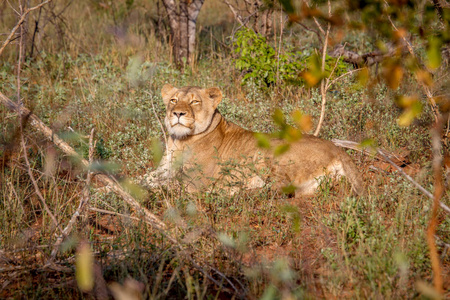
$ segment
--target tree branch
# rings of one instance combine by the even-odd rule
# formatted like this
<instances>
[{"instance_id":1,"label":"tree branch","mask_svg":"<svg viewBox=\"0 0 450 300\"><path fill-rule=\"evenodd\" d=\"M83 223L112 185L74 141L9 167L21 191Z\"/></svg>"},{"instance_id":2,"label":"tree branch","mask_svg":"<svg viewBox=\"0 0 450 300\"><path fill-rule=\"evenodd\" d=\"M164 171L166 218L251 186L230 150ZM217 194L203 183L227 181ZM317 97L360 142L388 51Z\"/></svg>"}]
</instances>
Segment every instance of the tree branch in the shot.
<instances>
[{"instance_id":1,"label":"tree branch","mask_svg":"<svg viewBox=\"0 0 450 300\"><path fill-rule=\"evenodd\" d=\"M417 188L430 199L434 199L433 193L431 193L414 180L414 179L404 172L404 170L391 160L396 157L385 150L380 148L376 149L376 150L372 148L371 151L369 149L361 147L359 143L351 141L332 139L331 141L337 146L354 150L362 152L369 155L378 154L382 157L381 158L390 164L408 180ZM439 203L440 207L448 213L450 213L450 207L449 207L440 201Z\"/></svg>"},{"instance_id":2,"label":"tree branch","mask_svg":"<svg viewBox=\"0 0 450 300\"><path fill-rule=\"evenodd\" d=\"M84 168L88 168L89 162L80 156L76 151L60 138L35 115L31 113L26 107L20 107L0 92L0 100L9 110L20 112L20 115L24 116L28 115L30 120L31 125L64 152L68 155L77 159ZM127 192L118 184L108 176L103 174L99 174L95 177L106 186L107 186L124 200L137 212L143 214L143 216L157 228L161 230L167 227L159 218L143 207Z\"/></svg>"},{"instance_id":3,"label":"tree branch","mask_svg":"<svg viewBox=\"0 0 450 300\"><path fill-rule=\"evenodd\" d=\"M10 43L13 38L13 37L16 32L20 27L25 20L26 16L32 11L38 9L52 1L53 0L47 0L36 6L26 10L21 16L21 17L16 25L13 29L8 37L4 42L1 48L0 49L0 57L3 52L6 46Z\"/></svg>"},{"instance_id":4,"label":"tree branch","mask_svg":"<svg viewBox=\"0 0 450 300\"><path fill-rule=\"evenodd\" d=\"M58 237L53 247L51 254L52 258L55 258L59 248L65 237L69 235L75 223L78 218L83 212L89 201L89 190L93 173L88 169L86 183L83 192L79 205L75 212L72 216L67 225L62 232ZM89 164L92 165L93 161L94 148L94 144L93 140L94 136L94 128L93 128L90 135L89 142Z\"/></svg>"}]
</instances>

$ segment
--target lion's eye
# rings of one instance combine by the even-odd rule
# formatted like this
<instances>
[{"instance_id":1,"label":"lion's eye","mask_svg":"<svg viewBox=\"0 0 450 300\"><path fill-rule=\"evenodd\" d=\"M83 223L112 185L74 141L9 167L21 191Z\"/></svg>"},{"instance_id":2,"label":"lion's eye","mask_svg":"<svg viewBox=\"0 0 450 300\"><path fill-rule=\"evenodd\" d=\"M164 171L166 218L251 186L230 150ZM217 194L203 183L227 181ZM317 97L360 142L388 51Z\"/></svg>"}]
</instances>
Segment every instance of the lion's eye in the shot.
<instances>
[{"instance_id":1,"label":"lion's eye","mask_svg":"<svg viewBox=\"0 0 450 300\"><path fill-rule=\"evenodd\" d=\"M170 100L170 103L175 104L177 103L177 99L175 98L174 98Z\"/></svg>"},{"instance_id":2,"label":"lion's eye","mask_svg":"<svg viewBox=\"0 0 450 300\"><path fill-rule=\"evenodd\" d=\"M191 105L199 104L201 102L197 100L192 100L191 103Z\"/></svg>"}]
</instances>

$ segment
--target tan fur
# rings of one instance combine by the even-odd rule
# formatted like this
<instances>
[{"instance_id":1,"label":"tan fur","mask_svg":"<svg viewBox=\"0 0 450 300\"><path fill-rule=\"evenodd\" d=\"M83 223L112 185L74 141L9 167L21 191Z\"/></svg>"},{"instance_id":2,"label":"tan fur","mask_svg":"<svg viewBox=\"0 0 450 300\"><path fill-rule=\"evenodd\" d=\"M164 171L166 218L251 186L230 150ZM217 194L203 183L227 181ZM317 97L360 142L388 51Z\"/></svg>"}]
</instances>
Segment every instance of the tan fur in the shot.
<instances>
[{"instance_id":1,"label":"tan fur","mask_svg":"<svg viewBox=\"0 0 450 300\"><path fill-rule=\"evenodd\" d=\"M260 188L270 179L280 188L291 184L296 187L296 194L307 195L313 194L324 176L331 176L336 177L345 176L350 180L353 190L358 194L362 192L362 183L361 178L353 162L345 152L330 142L310 135L303 135L299 141L292 144L289 150L284 154L278 157L274 157L271 151L258 148L255 138L253 133L225 120L216 109L222 98L219 88L202 89L198 87L184 87L179 89L169 85L165 85L162 90L162 97L167 109L165 123L170 136L167 144L166 154L157 170L147 178L147 184L152 187L160 184L174 176L177 166L181 164L189 192L210 186L214 180L227 177L245 181L244 186L248 188ZM234 169L225 175L222 167L231 163L242 163L249 168L244 167L242 171ZM275 139L270 142L274 147L284 142Z\"/></svg>"}]
</instances>

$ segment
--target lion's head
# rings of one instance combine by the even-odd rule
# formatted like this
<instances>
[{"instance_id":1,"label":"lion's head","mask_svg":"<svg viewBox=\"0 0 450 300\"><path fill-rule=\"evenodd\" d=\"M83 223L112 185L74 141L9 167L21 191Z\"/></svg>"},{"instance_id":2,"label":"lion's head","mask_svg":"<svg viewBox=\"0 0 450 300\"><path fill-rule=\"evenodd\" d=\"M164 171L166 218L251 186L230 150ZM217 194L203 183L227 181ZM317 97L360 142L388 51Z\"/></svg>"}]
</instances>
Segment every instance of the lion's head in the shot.
<instances>
[{"instance_id":1,"label":"lion's head","mask_svg":"<svg viewBox=\"0 0 450 300\"><path fill-rule=\"evenodd\" d=\"M222 98L222 92L217 88L202 89L198 87L185 87L178 89L169 84L163 86L161 93L163 100L166 106L166 111L165 124L168 131L171 136L176 139L182 139L192 135L196 135L206 131L211 123L215 111Z\"/></svg>"}]
</instances>

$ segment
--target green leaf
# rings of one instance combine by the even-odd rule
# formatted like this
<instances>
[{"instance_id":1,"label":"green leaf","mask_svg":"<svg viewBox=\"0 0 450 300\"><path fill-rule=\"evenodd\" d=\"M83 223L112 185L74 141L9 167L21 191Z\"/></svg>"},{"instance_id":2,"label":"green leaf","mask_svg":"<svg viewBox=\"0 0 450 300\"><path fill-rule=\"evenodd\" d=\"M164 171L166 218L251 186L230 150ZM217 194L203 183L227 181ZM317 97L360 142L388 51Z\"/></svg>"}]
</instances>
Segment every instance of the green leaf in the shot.
<instances>
[{"instance_id":1,"label":"green leaf","mask_svg":"<svg viewBox=\"0 0 450 300\"><path fill-rule=\"evenodd\" d=\"M293 194L295 192L296 188L294 185L290 184L290 185L282 187L282 192L286 194Z\"/></svg>"},{"instance_id":2,"label":"green leaf","mask_svg":"<svg viewBox=\"0 0 450 300\"><path fill-rule=\"evenodd\" d=\"M377 142L376 144L375 140L368 138L369 139L365 139L358 145L363 148L368 148L373 147L374 149L377 145Z\"/></svg>"},{"instance_id":3,"label":"green leaf","mask_svg":"<svg viewBox=\"0 0 450 300\"><path fill-rule=\"evenodd\" d=\"M152 146L153 160L155 166L158 165L162 158L164 153L163 148L163 146L161 142L158 138L152 138L152 143L151 141Z\"/></svg>"},{"instance_id":4,"label":"green leaf","mask_svg":"<svg viewBox=\"0 0 450 300\"><path fill-rule=\"evenodd\" d=\"M272 117L275 123L280 126L284 126L286 123L285 117L283 113L280 109L276 109Z\"/></svg>"},{"instance_id":5,"label":"green leaf","mask_svg":"<svg viewBox=\"0 0 450 300\"><path fill-rule=\"evenodd\" d=\"M77 282L79 287L82 291L87 292L92 290L94 286L94 278L93 269L94 261L92 252L88 243L82 243L78 248L76 255L76 259L75 263L76 267L75 272Z\"/></svg>"},{"instance_id":6,"label":"green leaf","mask_svg":"<svg viewBox=\"0 0 450 300\"><path fill-rule=\"evenodd\" d=\"M286 152L290 149L290 145L288 144L282 144L280 145L279 145L275 148L274 153L275 156L278 156L285 153Z\"/></svg>"},{"instance_id":7,"label":"green leaf","mask_svg":"<svg viewBox=\"0 0 450 300\"><path fill-rule=\"evenodd\" d=\"M263 133L255 133L255 139L256 137L258 147L268 149L270 148L270 139L268 135Z\"/></svg>"},{"instance_id":8,"label":"green leaf","mask_svg":"<svg viewBox=\"0 0 450 300\"><path fill-rule=\"evenodd\" d=\"M441 48L442 42L440 38L435 36L433 36L429 38L429 39L427 51L427 64L429 68L433 69L437 69L441 64L442 59L441 56Z\"/></svg>"},{"instance_id":9,"label":"green leaf","mask_svg":"<svg viewBox=\"0 0 450 300\"><path fill-rule=\"evenodd\" d=\"M404 127L408 126L421 114L423 107L422 103L419 101L415 101L409 108L405 109L398 119L397 122L399 125Z\"/></svg>"},{"instance_id":10,"label":"green leaf","mask_svg":"<svg viewBox=\"0 0 450 300\"><path fill-rule=\"evenodd\" d=\"M134 198L139 199L144 199L147 194L147 193L142 187L138 185L133 183L132 181L128 179L121 180L121 184Z\"/></svg>"}]
</instances>

